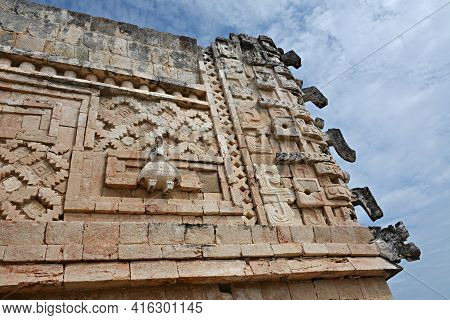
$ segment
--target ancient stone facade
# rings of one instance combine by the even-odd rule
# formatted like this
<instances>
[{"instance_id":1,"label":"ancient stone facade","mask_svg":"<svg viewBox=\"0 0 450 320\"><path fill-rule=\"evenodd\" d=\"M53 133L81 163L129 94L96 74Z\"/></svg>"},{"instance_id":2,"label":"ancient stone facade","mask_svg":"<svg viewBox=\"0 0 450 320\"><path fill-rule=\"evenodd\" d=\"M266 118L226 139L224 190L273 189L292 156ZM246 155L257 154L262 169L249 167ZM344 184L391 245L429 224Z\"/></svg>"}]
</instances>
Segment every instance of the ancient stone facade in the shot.
<instances>
[{"instance_id":1,"label":"ancient stone facade","mask_svg":"<svg viewBox=\"0 0 450 320\"><path fill-rule=\"evenodd\" d=\"M380 242L394 238L406 249L412 248L413 244L403 245L405 237L386 237L375 241L371 231L358 225L353 205L362 205L374 221L384 215L368 188L348 189L349 174L341 169L328 150L332 145L343 159L353 163L357 154L349 147L338 129L323 130L324 120L312 117L305 104L310 101L320 108L327 106L327 100L316 87L302 88L302 82L294 78L288 66L301 67L300 57L293 51L285 53L268 37L231 34L229 39L218 38L207 48L198 47L194 39L22 1L2 0L0 6L0 216L0 293L15 298L86 298L283 299L379 299L392 298L385 281L402 269L394 263L403 257L418 257L403 252L390 261L390 246Z\"/></svg>"}]
</instances>

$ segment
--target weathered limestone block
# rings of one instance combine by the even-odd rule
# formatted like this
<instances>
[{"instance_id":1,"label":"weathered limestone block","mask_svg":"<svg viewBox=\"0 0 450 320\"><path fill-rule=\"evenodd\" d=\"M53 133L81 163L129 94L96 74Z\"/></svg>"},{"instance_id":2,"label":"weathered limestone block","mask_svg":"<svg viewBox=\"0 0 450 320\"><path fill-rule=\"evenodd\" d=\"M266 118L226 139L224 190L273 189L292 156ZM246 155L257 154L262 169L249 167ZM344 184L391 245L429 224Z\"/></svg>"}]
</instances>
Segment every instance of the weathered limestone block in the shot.
<instances>
[{"instance_id":1,"label":"weathered limestone block","mask_svg":"<svg viewBox=\"0 0 450 320\"><path fill-rule=\"evenodd\" d=\"M185 243L190 244L213 244L215 241L215 236L214 227L211 225L186 225L185 242Z\"/></svg>"},{"instance_id":2,"label":"weathered limestone block","mask_svg":"<svg viewBox=\"0 0 450 320\"><path fill-rule=\"evenodd\" d=\"M271 226L256 225L251 227L251 228L253 243L257 244L260 243L277 244L278 240L276 228Z\"/></svg>"},{"instance_id":3,"label":"weathered limestone block","mask_svg":"<svg viewBox=\"0 0 450 320\"><path fill-rule=\"evenodd\" d=\"M118 247L118 256L120 260L147 260L162 259L162 253L161 246L145 244L120 244Z\"/></svg>"},{"instance_id":4,"label":"weathered limestone block","mask_svg":"<svg viewBox=\"0 0 450 320\"><path fill-rule=\"evenodd\" d=\"M331 227L327 226L314 226L314 236L315 242L320 243L327 243L332 242L331 231Z\"/></svg>"},{"instance_id":5,"label":"weathered limestone block","mask_svg":"<svg viewBox=\"0 0 450 320\"><path fill-rule=\"evenodd\" d=\"M149 224L149 244L183 244L185 240L185 230L186 230L184 225L170 224Z\"/></svg>"},{"instance_id":6,"label":"weathered limestone block","mask_svg":"<svg viewBox=\"0 0 450 320\"><path fill-rule=\"evenodd\" d=\"M148 243L148 238L149 226L147 223L139 222L126 222L120 224L120 233L119 242L122 244L141 244Z\"/></svg>"},{"instance_id":7,"label":"weathered limestone block","mask_svg":"<svg viewBox=\"0 0 450 320\"><path fill-rule=\"evenodd\" d=\"M272 248L270 244L243 244L242 246L241 244L242 256L245 257L269 257L274 255Z\"/></svg>"},{"instance_id":8,"label":"weathered limestone block","mask_svg":"<svg viewBox=\"0 0 450 320\"><path fill-rule=\"evenodd\" d=\"M324 256L328 254L328 251L326 245L321 243L304 243L303 246L303 251L305 256Z\"/></svg>"},{"instance_id":9,"label":"weathered limestone block","mask_svg":"<svg viewBox=\"0 0 450 320\"><path fill-rule=\"evenodd\" d=\"M364 278L358 279L363 295L365 299L376 300L388 300L392 299L392 294L384 278L378 277L372 277L370 278Z\"/></svg>"},{"instance_id":10,"label":"weathered limestone block","mask_svg":"<svg viewBox=\"0 0 450 320\"><path fill-rule=\"evenodd\" d=\"M361 244L349 243L348 246L351 252L352 257L353 256L376 256L380 254L380 252L377 245L375 244Z\"/></svg>"},{"instance_id":11,"label":"weathered limestone block","mask_svg":"<svg viewBox=\"0 0 450 320\"><path fill-rule=\"evenodd\" d=\"M38 222L33 222L25 221L23 222L0 222L0 245L37 245L44 244L45 235L46 223ZM25 237L21 236L24 234L28 235Z\"/></svg>"},{"instance_id":12,"label":"weathered limestone block","mask_svg":"<svg viewBox=\"0 0 450 320\"><path fill-rule=\"evenodd\" d=\"M314 235L313 226L290 226L290 229L292 237L293 242L300 243L310 243L314 242Z\"/></svg>"},{"instance_id":13,"label":"weathered limestone block","mask_svg":"<svg viewBox=\"0 0 450 320\"><path fill-rule=\"evenodd\" d=\"M241 244L252 243L252 234L250 226L240 225L219 225L215 227L216 237L216 242L219 244Z\"/></svg>"},{"instance_id":14,"label":"weathered limestone block","mask_svg":"<svg viewBox=\"0 0 450 320\"><path fill-rule=\"evenodd\" d=\"M241 257L241 248L239 244L223 244L219 245L203 246L203 257L206 258L224 259L233 258L237 258Z\"/></svg>"},{"instance_id":15,"label":"weathered limestone block","mask_svg":"<svg viewBox=\"0 0 450 320\"><path fill-rule=\"evenodd\" d=\"M345 243L325 243L328 253L331 256L349 256L351 253L349 246L349 244Z\"/></svg>"},{"instance_id":16,"label":"weathered limestone block","mask_svg":"<svg viewBox=\"0 0 450 320\"><path fill-rule=\"evenodd\" d=\"M332 226L334 227L330 227L331 237L331 242L336 243L356 243L356 236L354 227L350 226Z\"/></svg>"},{"instance_id":17,"label":"weathered limestone block","mask_svg":"<svg viewBox=\"0 0 450 320\"><path fill-rule=\"evenodd\" d=\"M81 286L86 286L90 283L113 281L125 281L130 279L130 275L129 264L124 262L104 262L100 263L70 263L65 266L64 279L65 284L70 286L77 284Z\"/></svg>"},{"instance_id":18,"label":"weathered limestone block","mask_svg":"<svg viewBox=\"0 0 450 320\"><path fill-rule=\"evenodd\" d=\"M0 264L0 283L0 287L15 286L19 285L21 283L34 283L55 282L62 283L64 276L64 269L62 264Z\"/></svg>"},{"instance_id":19,"label":"weathered limestone block","mask_svg":"<svg viewBox=\"0 0 450 320\"><path fill-rule=\"evenodd\" d=\"M261 285L262 295L264 300L288 300L291 298L287 284L285 283L280 282L280 283L275 282L273 283L264 283Z\"/></svg>"},{"instance_id":20,"label":"weathered limestone block","mask_svg":"<svg viewBox=\"0 0 450 320\"><path fill-rule=\"evenodd\" d=\"M171 279L175 279L179 277L177 267L176 261L165 260L167 261L136 261L130 263L131 280L144 280Z\"/></svg>"},{"instance_id":21,"label":"weathered limestone block","mask_svg":"<svg viewBox=\"0 0 450 320\"><path fill-rule=\"evenodd\" d=\"M293 242L291 232L291 230L289 226L277 226L276 230L277 230L278 243L288 243Z\"/></svg>"},{"instance_id":22,"label":"weathered limestone block","mask_svg":"<svg viewBox=\"0 0 450 320\"><path fill-rule=\"evenodd\" d=\"M236 284L232 286L232 291L233 299L236 300L262 300L263 298L260 286L260 285L256 283L254 284Z\"/></svg>"},{"instance_id":23,"label":"weathered limestone block","mask_svg":"<svg viewBox=\"0 0 450 320\"><path fill-rule=\"evenodd\" d=\"M46 253L47 246L43 245L10 245L6 247L5 253L3 259L6 262L13 262L18 261L27 262L44 261Z\"/></svg>"},{"instance_id":24,"label":"weathered limestone block","mask_svg":"<svg viewBox=\"0 0 450 320\"><path fill-rule=\"evenodd\" d=\"M84 224L81 222L49 222L47 225L45 242L48 244L56 244L60 245L71 244L82 244Z\"/></svg>"},{"instance_id":25,"label":"weathered limestone block","mask_svg":"<svg viewBox=\"0 0 450 320\"><path fill-rule=\"evenodd\" d=\"M184 245L166 245L162 246L162 252L163 258L168 259L187 259L198 258L202 257L202 250L201 246L197 245L188 244Z\"/></svg>"},{"instance_id":26,"label":"weathered limestone block","mask_svg":"<svg viewBox=\"0 0 450 320\"><path fill-rule=\"evenodd\" d=\"M64 260L64 245L48 245L46 248L45 261L50 262L60 262Z\"/></svg>"},{"instance_id":27,"label":"weathered limestone block","mask_svg":"<svg viewBox=\"0 0 450 320\"><path fill-rule=\"evenodd\" d=\"M119 230L119 224L117 223L87 222L85 226L83 237L83 242L84 248L83 255L83 259L87 260L108 259L118 259Z\"/></svg>"},{"instance_id":28,"label":"weathered limestone block","mask_svg":"<svg viewBox=\"0 0 450 320\"><path fill-rule=\"evenodd\" d=\"M245 261L239 260L231 260L233 261L222 260L212 261L205 260L203 261L185 261L177 262L178 273L181 278L196 278L200 279L205 278L223 278L228 277L243 276L245 275L246 265Z\"/></svg>"}]
</instances>

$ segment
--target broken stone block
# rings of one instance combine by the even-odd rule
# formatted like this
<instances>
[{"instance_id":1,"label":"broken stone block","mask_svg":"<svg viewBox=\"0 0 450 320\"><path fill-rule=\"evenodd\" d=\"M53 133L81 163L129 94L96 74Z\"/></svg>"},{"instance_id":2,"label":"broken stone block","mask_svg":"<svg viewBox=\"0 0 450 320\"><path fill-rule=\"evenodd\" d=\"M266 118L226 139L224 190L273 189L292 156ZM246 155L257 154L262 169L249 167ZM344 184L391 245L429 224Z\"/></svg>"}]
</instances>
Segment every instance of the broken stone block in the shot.
<instances>
[{"instance_id":1,"label":"broken stone block","mask_svg":"<svg viewBox=\"0 0 450 320\"><path fill-rule=\"evenodd\" d=\"M307 256L324 256L328 254L328 251L326 245L321 243L304 243L303 246L304 255Z\"/></svg>"},{"instance_id":2,"label":"broken stone block","mask_svg":"<svg viewBox=\"0 0 450 320\"><path fill-rule=\"evenodd\" d=\"M241 245L242 255L244 257L269 257L274 255L273 251L270 245L271 244L243 244Z\"/></svg>"},{"instance_id":3,"label":"broken stone block","mask_svg":"<svg viewBox=\"0 0 450 320\"><path fill-rule=\"evenodd\" d=\"M239 244L223 244L219 245L203 246L203 257L206 258L224 259L233 258L237 258L241 257L241 248Z\"/></svg>"},{"instance_id":4,"label":"broken stone block","mask_svg":"<svg viewBox=\"0 0 450 320\"><path fill-rule=\"evenodd\" d=\"M45 235L46 223L39 222L25 221L14 222L0 221L0 245L35 245L44 244ZM26 234L26 237L22 236L22 235Z\"/></svg>"},{"instance_id":5,"label":"broken stone block","mask_svg":"<svg viewBox=\"0 0 450 320\"><path fill-rule=\"evenodd\" d=\"M292 240L297 243L311 243L315 241L314 239L314 235L313 226L290 226L291 236L292 234Z\"/></svg>"},{"instance_id":6,"label":"broken stone block","mask_svg":"<svg viewBox=\"0 0 450 320\"><path fill-rule=\"evenodd\" d=\"M181 244L177 245L164 245L162 246L162 250L163 258L166 259L185 259L200 258L202 255L202 250L201 246L197 245L187 244L184 245Z\"/></svg>"},{"instance_id":7,"label":"broken stone block","mask_svg":"<svg viewBox=\"0 0 450 320\"><path fill-rule=\"evenodd\" d=\"M291 243L285 243L283 244L272 244L271 246L275 257L286 257L299 256L301 255L303 251L302 246L301 244Z\"/></svg>"},{"instance_id":8,"label":"broken stone block","mask_svg":"<svg viewBox=\"0 0 450 320\"><path fill-rule=\"evenodd\" d=\"M2 261L9 262L14 262L18 261L23 262L30 262L45 261L45 257L47 246L45 245L10 245L6 247L4 256Z\"/></svg>"}]
</instances>

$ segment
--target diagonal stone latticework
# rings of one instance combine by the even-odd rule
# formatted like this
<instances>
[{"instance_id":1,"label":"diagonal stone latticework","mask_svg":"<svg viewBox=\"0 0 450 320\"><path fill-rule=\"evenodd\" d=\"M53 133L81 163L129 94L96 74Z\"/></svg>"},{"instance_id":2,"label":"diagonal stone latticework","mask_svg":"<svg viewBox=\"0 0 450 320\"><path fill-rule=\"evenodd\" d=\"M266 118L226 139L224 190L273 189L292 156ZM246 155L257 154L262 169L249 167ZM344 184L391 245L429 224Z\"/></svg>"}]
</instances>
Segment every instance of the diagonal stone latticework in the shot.
<instances>
[{"instance_id":1,"label":"diagonal stone latticework","mask_svg":"<svg viewBox=\"0 0 450 320\"><path fill-rule=\"evenodd\" d=\"M356 155L337 128L323 132L324 120L311 116L306 103L311 102L321 109L329 102L316 87L302 88L302 81L295 78L288 67L301 68L301 58L292 50L286 53L268 37L230 34L228 39L218 38L206 48L199 47L194 39L20 0L0 0L0 219L0 295L12 298L54 298L241 299L391 299L391 294L385 280L402 270L397 264L403 256L412 261L420 256L420 250L412 244L403 245L404 237L395 244L382 246L369 229L358 225L354 205L362 205L373 220L383 217L383 213L368 187L349 189L350 175L341 169L329 150L332 145L344 160L354 163ZM414 248L414 254L398 253L400 247Z\"/></svg>"}]
</instances>

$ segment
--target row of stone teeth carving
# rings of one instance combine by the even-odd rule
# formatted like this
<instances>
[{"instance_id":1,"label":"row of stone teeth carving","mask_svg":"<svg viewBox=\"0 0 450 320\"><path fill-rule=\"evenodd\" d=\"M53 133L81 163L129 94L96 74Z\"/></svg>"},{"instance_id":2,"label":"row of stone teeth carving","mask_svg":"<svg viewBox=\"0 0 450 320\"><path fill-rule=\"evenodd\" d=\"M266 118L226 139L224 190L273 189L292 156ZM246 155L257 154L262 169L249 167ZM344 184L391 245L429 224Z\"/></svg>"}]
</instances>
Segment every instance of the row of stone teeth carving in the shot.
<instances>
[{"instance_id":1,"label":"row of stone teeth carving","mask_svg":"<svg viewBox=\"0 0 450 320\"><path fill-rule=\"evenodd\" d=\"M196 100L202 100L193 93L184 95L178 91L167 92L161 87L151 88L145 84L139 85L135 85L132 81L126 80L123 81L119 84L117 84L116 80L110 77L103 78L103 81L93 74L89 73L83 79L93 82L98 82L121 87L129 89L136 89L148 92L152 91L153 92L172 95L176 97L183 97ZM21 62L17 67L28 72L35 72L37 71L49 75L58 75L58 71L54 67L48 66L43 66L39 67L29 62ZM7 58L0 57L0 66L10 68L8 67L13 67L13 61ZM72 70L65 70L61 75L68 78L79 78L76 72Z\"/></svg>"}]
</instances>

